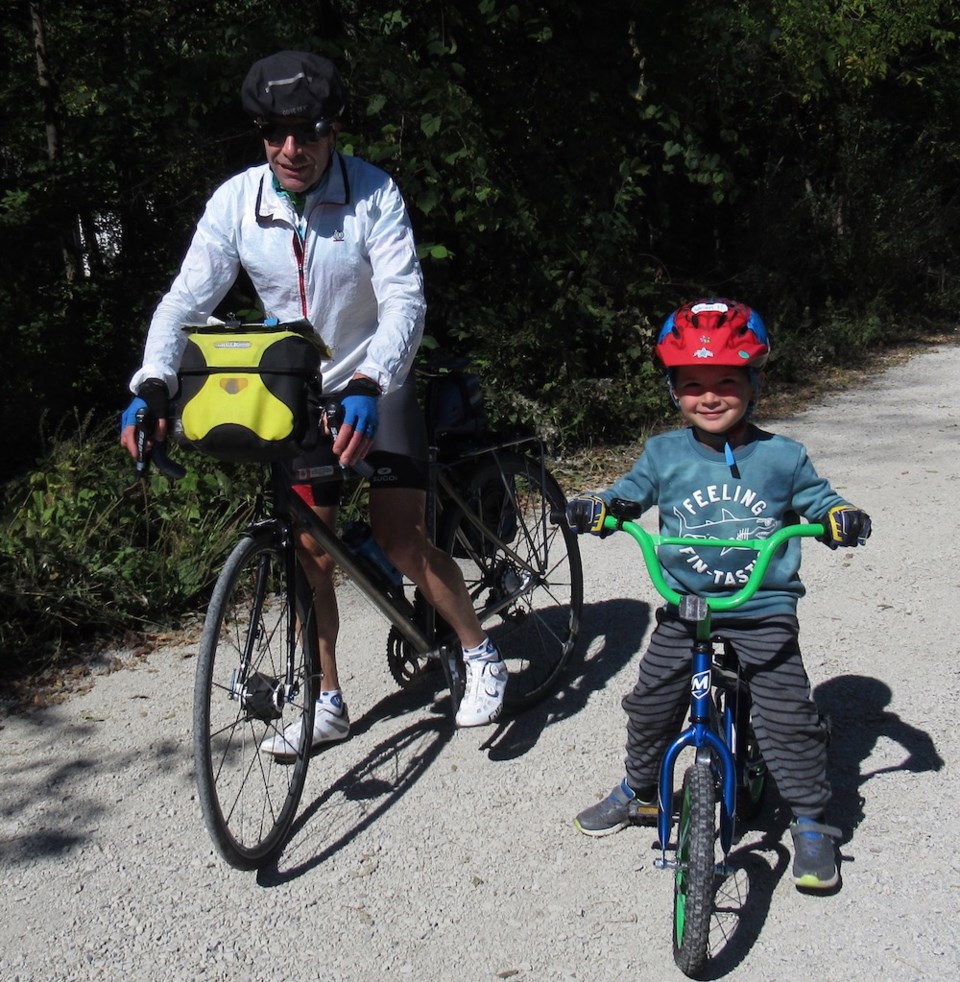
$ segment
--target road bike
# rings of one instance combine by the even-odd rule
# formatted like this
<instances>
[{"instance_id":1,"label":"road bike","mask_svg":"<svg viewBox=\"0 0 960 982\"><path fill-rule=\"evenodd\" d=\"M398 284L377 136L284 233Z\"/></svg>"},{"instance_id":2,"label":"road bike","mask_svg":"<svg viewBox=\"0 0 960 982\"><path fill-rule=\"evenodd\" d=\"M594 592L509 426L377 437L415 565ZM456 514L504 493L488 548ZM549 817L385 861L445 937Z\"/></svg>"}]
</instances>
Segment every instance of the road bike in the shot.
<instances>
[{"instance_id":1,"label":"road bike","mask_svg":"<svg viewBox=\"0 0 960 982\"><path fill-rule=\"evenodd\" d=\"M610 504L603 528L628 532L640 546L651 582L666 601L678 608L680 618L697 626L691 649L689 726L667 747L659 773L657 830L661 853L654 866L674 872L672 933L674 960L683 973L693 978L701 974L710 956L710 928L717 882L734 871L727 858L736 835L736 822L753 818L762 806L766 784L766 771L750 719L751 697L732 648L713 635L710 615L734 610L755 595L777 550L792 537L823 537L823 524L807 523L782 527L764 540L712 539L658 535L648 532L628 517L637 512L631 503L618 500ZM667 583L657 555L661 546L755 550L757 558L746 582L733 594L705 597L680 594ZM679 809L675 811L674 775L678 759L684 750L693 750L693 761L684 771L679 797ZM677 827L676 841L670 843L674 820ZM718 864L715 849L718 840L722 857Z\"/></svg>"},{"instance_id":2,"label":"road bike","mask_svg":"<svg viewBox=\"0 0 960 982\"><path fill-rule=\"evenodd\" d=\"M255 869L268 863L282 848L298 807L308 770L315 701L320 685L316 619L312 595L296 556L295 539L304 532L328 554L390 624L387 645L388 668L400 687L411 688L441 677L450 691L450 714L455 714L464 690L462 650L454 634L413 586L383 564L352 547L345 530L329 530L297 495L285 495L283 508L272 491L276 464L265 470L251 520L224 564L210 598L199 647L194 700L194 751L199 798L206 827L221 856L236 869ZM435 544L456 559L479 619L509 668L504 715L519 712L547 696L556 686L575 646L583 597L582 567L576 535L566 523L564 494L547 468L544 444L535 436L500 436L481 426L432 420L426 519ZM259 751L265 740L302 720L300 743L292 760ZM341 479L341 471L331 468L330 479ZM437 378L447 384L452 372Z\"/></svg>"}]
</instances>

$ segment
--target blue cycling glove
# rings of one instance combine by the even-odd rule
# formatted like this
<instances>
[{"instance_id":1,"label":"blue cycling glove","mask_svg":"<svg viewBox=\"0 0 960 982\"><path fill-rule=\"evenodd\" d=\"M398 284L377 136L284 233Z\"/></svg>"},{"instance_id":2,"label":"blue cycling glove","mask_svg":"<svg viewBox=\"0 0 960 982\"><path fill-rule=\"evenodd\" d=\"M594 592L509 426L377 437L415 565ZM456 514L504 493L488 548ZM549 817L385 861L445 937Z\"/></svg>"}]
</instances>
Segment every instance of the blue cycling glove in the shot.
<instances>
[{"instance_id":1,"label":"blue cycling glove","mask_svg":"<svg viewBox=\"0 0 960 982\"><path fill-rule=\"evenodd\" d=\"M352 427L355 431L368 438L373 439L379 423L378 408L380 389L373 381L363 378L357 378L350 381L343 391L341 402L344 412L342 424Z\"/></svg>"},{"instance_id":2,"label":"blue cycling glove","mask_svg":"<svg viewBox=\"0 0 960 982\"><path fill-rule=\"evenodd\" d=\"M137 422L136 415L141 409L145 410L148 404L142 399L138 397L134 397L130 404L122 411L120 422L120 432L123 433L123 430L129 426L135 426Z\"/></svg>"}]
</instances>

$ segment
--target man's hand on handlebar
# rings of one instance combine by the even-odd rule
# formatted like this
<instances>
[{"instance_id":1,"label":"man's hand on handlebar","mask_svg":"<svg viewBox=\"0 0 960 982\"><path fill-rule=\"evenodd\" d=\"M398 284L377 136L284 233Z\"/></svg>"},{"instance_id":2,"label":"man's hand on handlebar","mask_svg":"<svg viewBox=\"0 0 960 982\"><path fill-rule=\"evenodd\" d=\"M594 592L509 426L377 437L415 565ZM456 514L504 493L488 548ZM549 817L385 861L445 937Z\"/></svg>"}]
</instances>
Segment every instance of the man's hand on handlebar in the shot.
<instances>
[{"instance_id":1,"label":"man's hand on handlebar","mask_svg":"<svg viewBox=\"0 0 960 982\"><path fill-rule=\"evenodd\" d=\"M144 412L148 414L152 424L147 428L147 451L152 447L153 442L165 442L167 435L167 417L169 402L165 384L158 380L149 380L140 388L140 395L134 398L121 415L120 430L120 443L135 460L142 456L143 448L138 432L140 421L137 414ZM162 396L157 388L162 386Z\"/></svg>"},{"instance_id":2,"label":"man's hand on handlebar","mask_svg":"<svg viewBox=\"0 0 960 982\"><path fill-rule=\"evenodd\" d=\"M169 401L165 384L157 380L150 380L140 389L141 395L134 398L121 415L120 428L120 444L128 451L135 461L138 478L146 478L151 460L160 472L171 481L181 480L186 474L186 470L166 455L166 442L168 430L166 417L169 411Z\"/></svg>"},{"instance_id":3,"label":"man's hand on handlebar","mask_svg":"<svg viewBox=\"0 0 960 982\"><path fill-rule=\"evenodd\" d=\"M868 513L849 505L832 507L822 523L826 530L821 540L832 549L840 547L853 547L865 545L866 539L870 537L872 529L872 523Z\"/></svg>"},{"instance_id":4,"label":"man's hand on handlebar","mask_svg":"<svg viewBox=\"0 0 960 982\"><path fill-rule=\"evenodd\" d=\"M602 538L611 533L604 529L604 523L607 513L605 502L597 496L588 495L570 499L566 506L566 517L571 528L579 534L589 533L597 535Z\"/></svg>"},{"instance_id":5,"label":"man's hand on handlebar","mask_svg":"<svg viewBox=\"0 0 960 982\"><path fill-rule=\"evenodd\" d=\"M333 450L339 458L342 465L349 467L364 459L371 449L378 425L378 406L380 395L380 388L374 381L362 376L357 376L349 382L341 395L341 403L343 410L343 417L335 434Z\"/></svg>"}]
</instances>

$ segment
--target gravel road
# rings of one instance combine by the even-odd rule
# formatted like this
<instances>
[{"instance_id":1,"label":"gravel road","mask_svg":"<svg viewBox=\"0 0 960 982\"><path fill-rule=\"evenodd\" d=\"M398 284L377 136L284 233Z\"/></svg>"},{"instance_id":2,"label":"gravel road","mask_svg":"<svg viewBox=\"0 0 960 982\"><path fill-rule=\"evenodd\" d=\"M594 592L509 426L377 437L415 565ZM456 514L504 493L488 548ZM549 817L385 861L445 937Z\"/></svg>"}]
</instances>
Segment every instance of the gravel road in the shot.
<instances>
[{"instance_id":1,"label":"gravel road","mask_svg":"<svg viewBox=\"0 0 960 982\"><path fill-rule=\"evenodd\" d=\"M624 738L621 696L632 686L655 599L628 536L582 540L587 589L579 659L559 693L528 714L487 729L453 732L444 705L396 692L385 665L386 627L354 593L344 591L341 663L355 725L351 739L314 757L292 839L275 865L258 873L238 873L218 859L203 828L194 786L190 730L194 651L185 640L140 657L125 652L123 669L100 675L89 690L44 710L0 715L0 979L75 980L130 977L153 980L364 980L388 976L432 980L660 980L680 977L671 958L671 879L654 868L653 830L634 828L598 841L576 833L571 818L620 779ZM939 521L960 488L960 346L942 345L771 428L805 441L818 470L874 517L874 535L866 549L834 553L813 542L804 546L808 594L800 609L805 659L822 709L832 717L831 774L836 795L831 820L844 829L841 890L828 897L801 896L791 883L788 819L775 794L731 855L740 871L727 881L723 940L712 964L713 978L907 981L960 977L960 872L954 826L960 750L948 720L948 697L960 680L952 612L959 595L960 545Z\"/></svg>"}]
</instances>

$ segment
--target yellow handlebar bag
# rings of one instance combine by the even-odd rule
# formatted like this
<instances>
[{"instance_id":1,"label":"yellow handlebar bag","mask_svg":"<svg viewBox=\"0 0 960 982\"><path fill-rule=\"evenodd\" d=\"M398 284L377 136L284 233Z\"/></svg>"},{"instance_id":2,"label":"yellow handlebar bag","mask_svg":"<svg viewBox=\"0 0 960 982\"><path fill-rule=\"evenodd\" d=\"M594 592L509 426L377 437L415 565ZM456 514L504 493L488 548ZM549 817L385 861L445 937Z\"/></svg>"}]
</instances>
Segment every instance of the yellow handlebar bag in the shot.
<instances>
[{"instance_id":1,"label":"yellow handlebar bag","mask_svg":"<svg viewBox=\"0 0 960 982\"><path fill-rule=\"evenodd\" d=\"M234 329L185 326L187 341L179 369L180 391L176 402L179 410L173 433L179 442L218 459L231 462L268 462L291 457L316 445L319 431L320 359L325 352L323 344L315 336L282 324L273 327L244 325Z\"/></svg>"}]
</instances>

